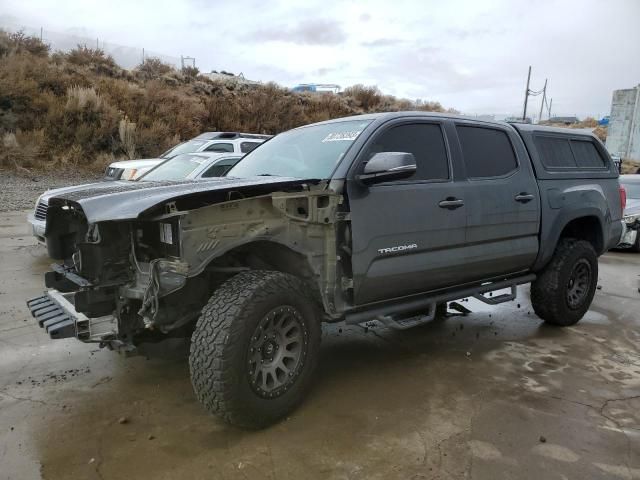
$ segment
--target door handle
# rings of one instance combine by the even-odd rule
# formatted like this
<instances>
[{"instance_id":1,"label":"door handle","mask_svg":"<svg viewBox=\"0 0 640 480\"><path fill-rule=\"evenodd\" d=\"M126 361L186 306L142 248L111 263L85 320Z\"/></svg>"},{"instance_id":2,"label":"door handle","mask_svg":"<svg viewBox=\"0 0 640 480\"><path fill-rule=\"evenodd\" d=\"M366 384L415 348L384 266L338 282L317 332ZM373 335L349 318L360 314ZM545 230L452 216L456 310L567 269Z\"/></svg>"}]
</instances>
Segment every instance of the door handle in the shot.
<instances>
[{"instance_id":1,"label":"door handle","mask_svg":"<svg viewBox=\"0 0 640 480\"><path fill-rule=\"evenodd\" d=\"M453 210L463 206L464 205L464 201L462 199L458 199L454 197L448 197L444 200L440 201L438 205L439 205L440 208L445 208L451 210Z\"/></svg>"},{"instance_id":2,"label":"door handle","mask_svg":"<svg viewBox=\"0 0 640 480\"><path fill-rule=\"evenodd\" d=\"M515 200L518 202L522 203L526 203L534 199L534 195L523 192L521 192L521 193L515 196Z\"/></svg>"}]
</instances>

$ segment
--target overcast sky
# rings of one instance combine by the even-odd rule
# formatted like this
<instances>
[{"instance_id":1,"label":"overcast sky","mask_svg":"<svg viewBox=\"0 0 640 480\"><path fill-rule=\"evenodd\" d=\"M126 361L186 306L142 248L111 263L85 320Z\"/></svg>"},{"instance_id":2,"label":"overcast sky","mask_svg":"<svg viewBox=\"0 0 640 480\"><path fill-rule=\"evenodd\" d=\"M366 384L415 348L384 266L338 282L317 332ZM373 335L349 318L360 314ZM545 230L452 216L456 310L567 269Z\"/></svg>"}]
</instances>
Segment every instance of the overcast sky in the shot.
<instances>
[{"instance_id":1,"label":"overcast sky","mask_svg":"<svg viewBox=\"0 0 640 480\"><path fill-rule=\"evenodd\" d=\"M244 73L247 78L264 81L273 80L287 87L302 83L337 83L344 87L356 83L378 86L383 92L413 99L435 100L466 113L521 114L528 64L533 66L532 89L541 89L545 78L549 77L549 93L553 100L554 115L608 115L613 89L632 87L640 83L640 0L435 1L371 0L360 2L239 0L224 2L197 0L117 0L103 1L28 0L0 0L0 22L78 35L159 52L173 57L194 56L201 71L222 70ZM540 97L535 97L531 106L536 115L540 105Z\"/></svg>"}]
</instances>

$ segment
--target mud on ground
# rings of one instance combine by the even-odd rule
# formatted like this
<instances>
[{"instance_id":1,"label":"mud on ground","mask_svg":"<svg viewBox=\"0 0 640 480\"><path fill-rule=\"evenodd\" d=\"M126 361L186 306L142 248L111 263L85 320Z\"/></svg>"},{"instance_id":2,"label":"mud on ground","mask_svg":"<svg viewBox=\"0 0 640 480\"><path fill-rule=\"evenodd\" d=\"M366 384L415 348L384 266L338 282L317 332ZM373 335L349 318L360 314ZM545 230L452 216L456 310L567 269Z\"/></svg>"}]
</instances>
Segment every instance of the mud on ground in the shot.
<instances>
[{"instance_id":1,"label":"mud on ground","mask_svg":"<svg viewBox=\"0 0 640 480\"><path fill-rule=\"evenodd\" d=\"M638 289L640 254L607 253L600 261L600 285L591 312L576 326L564 329L546 326L532 313L525 288L516 301L492 308L472 301L463 303L474 313L435 321L416 329L400 332L378 327L369 328L333 326L325 329L321 360L316 385L303 405L285 421L264 431L249 432L231 428L205 412L196 401L191 389L184 345L176 342L155 346L146 357L126 358L71 339L51 341L32 320L23 301L42 292L42 275L49 263L44 250L26 233L25 212L0 213L0 479L130 478L371 479L480 479L517 478L544 479L640 479L640 296Z\"/></svg>"}]
</instances>

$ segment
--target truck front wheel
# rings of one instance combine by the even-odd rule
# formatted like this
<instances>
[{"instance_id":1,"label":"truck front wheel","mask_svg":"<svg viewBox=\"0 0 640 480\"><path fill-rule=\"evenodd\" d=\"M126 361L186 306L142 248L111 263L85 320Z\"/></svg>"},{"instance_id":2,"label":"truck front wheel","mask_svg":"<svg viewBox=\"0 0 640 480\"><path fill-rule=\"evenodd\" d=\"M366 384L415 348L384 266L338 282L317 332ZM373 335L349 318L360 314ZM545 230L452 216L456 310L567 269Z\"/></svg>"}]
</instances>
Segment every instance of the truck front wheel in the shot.
<instances>
[{"instance_id":1,"label":"truck front wheel","mask_svg":"<svg viewBox=\"0 0 640 480\"><path fill-rule=\"evenodd\" d=\"M587 241L570 238L564 238L559 243L550 262L531 285L531 300L535 313L547 323L562 326L569 326L578 322L584 315L590 307L597 286L598 272L598 264L596 252L591 244Z\"/></svg>"},{"instance_id":2,"label":"truck front wheel","mask_svg":"<svg viewBox=\"0 0 640 480\"><path fill-rule=\"evenodd\" d=\"M290 413L303 398L310 386L318 355L321 335L319 308L301 279L285 273L270 271L245 271L231 278L217 289L204 308L193 333L189 360L192 383L197 397L208 410L232 424L248 428L260 428L273 423Z\"/></svg>"}]
</instances>

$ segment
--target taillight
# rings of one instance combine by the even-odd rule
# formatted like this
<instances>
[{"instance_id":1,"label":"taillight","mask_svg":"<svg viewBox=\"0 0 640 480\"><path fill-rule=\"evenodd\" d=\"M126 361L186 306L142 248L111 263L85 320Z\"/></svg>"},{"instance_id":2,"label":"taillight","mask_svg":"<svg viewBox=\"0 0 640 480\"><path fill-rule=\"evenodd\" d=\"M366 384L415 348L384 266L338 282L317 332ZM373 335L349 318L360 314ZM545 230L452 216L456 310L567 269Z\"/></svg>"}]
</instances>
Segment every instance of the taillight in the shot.
<instances>
[{"instance_id":1,"label":"taillight","mask_svg":"<svg viewBox=\"0 0 640 480\"><path fill-rule=\"evenodd\" d=\"M620 202L622 211L623 213L626 207L626 203L627 197L625 188L621 185L619 187L620 198Z\"/></svg>"}]
</instances>

